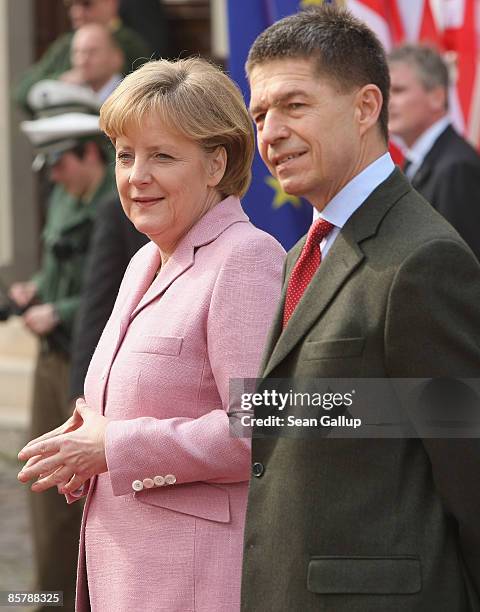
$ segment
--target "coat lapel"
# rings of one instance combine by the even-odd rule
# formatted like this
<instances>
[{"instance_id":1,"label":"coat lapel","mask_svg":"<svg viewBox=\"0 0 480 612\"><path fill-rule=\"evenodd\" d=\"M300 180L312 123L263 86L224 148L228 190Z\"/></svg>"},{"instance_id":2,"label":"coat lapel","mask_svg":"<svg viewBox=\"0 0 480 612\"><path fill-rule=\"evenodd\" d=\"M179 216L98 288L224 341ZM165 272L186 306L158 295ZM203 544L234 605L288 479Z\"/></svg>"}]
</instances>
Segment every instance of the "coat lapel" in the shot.
<instances>
[{"instance_id":1,"label":"coat lapel","mask_svg":"<svg viewBox=\"0 0 480 612\"><path fill-rule=\"evenodd\" d=\"M163 293L178 277L192 266L194 261L194 245L188 240L184 240L179 246L165 265L161 267L158 275L155 279L155 274L159 267L160 263L160 253L156 248L158 255L156 259L157 264L153 270L149 269L149 273L148 277L150 285L146 287L140 300L135 307L130 317L132 319L146 306Z\"/></svg>"},{"instance_id":2,"label":"coat lapel","mask_svg":"<svg viewBox=\"0 0 480 612\"><path fill-rule=\"evenodd\" d=\"M338 236L328 255L322 263L315 274L292 315L287 326L279 338L274 348L265 370L266 377L288 354L306 334L322 314L342 286L351 274L360 264L364 256L357 244L347 235L341 232ZM287 284L285 284L283 293L282 308L282 315ZM290 272L298 258L298 254L289 266Z\"/></svg>"},{"instance_id":3,"label":"coat lapel","mask_svg":"<svg viewBox=\"0 0 480 612\"><path fill-rule=\"evenodd\" d=\"M306 234L292 248L289 253L284 265L281 296L271 326L266 342L259 370L259 377L265 372L270 361L279 338L282 332L283 320L283 314L289 278L294 265L299 257L306 240Z\"/></svg>"},{"instance_id":4,"label":"coat lapel","mask_svg":"<svg viewBox=\"0 0 480 612\"><path fill-rule=\"evenodd\" d=\"M132 274L135 279L135 283L130 284L126 300L122 306L121 323L122 330L125 330L128 325L131 316L136 310L148 291L160 263L160 254L157 247L154 243L150 242L141 251L141 257L136 260L136 267Z\"/></svg>"},{"instance_id":5,"label":"coat lapel","mask_svg":"<svg viewBox=\"0 0 480 612\"><path fill-rule=\"evenodd\" d=\"M423 187L429 180L433 169L431 165L426 159L422 165L412 178L411 182L413 187L417 190L421 191Z\"/></svg>"},{"instance_id":6,"label":"coat lapel","mask_svg":"<svg viewBox=\"0 0 480 612\"><path fill-rule=\"evenodd\" d=\"M119 308L119 323L112 327L110 334L112 350L108 365L102 377L103 383L99 392L101 398L102 414L105 406L105 393L108 375L110 369L132 319L144 308L159 296L180 276L194 264L196 248L214 241L217 237L231 225L241 222L248 222L248 216L244 213L238 198L231 196L220 203L203 216L181 241L173 254L155 279L155 274L159 268L161 262L160 251L153 241L144 246L136 255L131 265L135 266L127 273L132 280L124 292L126 296L122 304Z\"/></svg>"},{"instance_id":7,"label":"coat lapel","mask_svg":"<svg viewBox=\"0 0 480 612\"><path fill-rule=\"evenodd\" d=\"M281 332L281 324L288 280L305 242L305 238L298 243L289 254L286 265L286 280L284 284L281 303L276 315L269 344L270 351L264 358L265 367L262 376L267 377L287 356L304 337L318 320L351 275L361 264L365 256L360 246L362 242L375 234L384 216L400 197L412 189L410 185L397 168L367 199L357 210L347 222L337 237L327 256L320 266L291 317L286 329Z\"/></svg>"},{"instance_id":8,"label":"coat lapel","mask_svg":"<svg viewBox=\"0 0 480 612\"><path fill-rule=\"evenodd\" d=\"M142 280L140 297L137 301L130 310L130 320L136 316L139 312L154 300L164 293L175 280L194 265L196 249L215 240L220 234L233 224L239 222L248 222L248 217L242 210L240 202L236 197L230 196L218 204L200 219L183 238L168 261L160 270L158 276L154 278L155 273L158 269L160 264L160 254L157 247L153 245L157 255L150 260Z\"/></svg>"},{"instance_id":9,"label":"coat lapel","mask_svg":"<svg viewBox=\"0 0 480 612\"><path fill-rule=\"evenodd\" d=\"M130 320L130 316L141 300L145 292L148 288L160 262L160 255L157 247L153 243L149 243L139 250L139 256L131 264L137 266L131 270L132 275L135 279L135 283L130 283L125 293L126 297L119 309L119 319L115 319L114 324L106 324L109 331L109 346L111 350L107 368L102 373L99 394L102 415L104 413L106 396L106 388L110 369L127 330Z\"/></svg>"},{"instance_id":10,"label":"coat lapel","mask_svg":"<svg viewBox=\"0 0 480 612\"><path fill-rule=\"evenodd\" d=\"M445 149L449 148L451 141L456 137L452 127L448 126L441 134L434 143L432 147L425 157L422 164L411 180L412 186L417 190L421 191L423 187L429 180L432 173L437 166L439 160L444 154Z\"/></svg>"},{"instance_id":11,"label":"coat lapel","mask_svg":"<svg viewBox=\"0 0 480 612\"><path fill-rule=\"evenodd\" d=\"M284 283L281 296L267 339L260 366L258 371L260 376L258 377L265 376L273 369L270 367L278 340L282 332L283 313L286 293L287 284Z\"/></svg>"}]
</instances>

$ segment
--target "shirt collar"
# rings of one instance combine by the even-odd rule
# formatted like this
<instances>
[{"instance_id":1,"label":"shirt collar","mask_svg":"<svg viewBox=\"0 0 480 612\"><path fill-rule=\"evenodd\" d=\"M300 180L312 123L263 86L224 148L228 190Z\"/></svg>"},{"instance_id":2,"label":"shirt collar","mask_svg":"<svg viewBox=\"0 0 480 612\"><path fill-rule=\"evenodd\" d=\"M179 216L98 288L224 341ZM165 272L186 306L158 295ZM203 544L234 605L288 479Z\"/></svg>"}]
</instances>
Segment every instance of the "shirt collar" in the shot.
<instances>
[{"instance_id":1,"label":"shirt collar","mask_svg":"<svg viewBox=\"0 0 480 612\"><path fill-rule=\"evenodd\" d=\"M95 94L100 104L102 104L109 96L120 83L123 79L122 75L118 74L114 74L109 80L109 81L102 86Z\"/></svg>"},{"instance_id":2,"label":"shirt collar","mask_svg":"<svg viewBox=\"0 0 480 612\"><path fill-rule=\"evenodd\" d=\"M331 223L336 227L341 229L356 210L381 183L384 182L394 169L394 164L389 153L387 152L369 165L361 172L357 175L339 192L334 197L321 212L314 210L314 219L321 218Z\"/></svg>"},{"instance_id":3,"label":"shirt collar","mask_svg":"<svg viewBox=\"0 0 480 612\"><path fill-rule=\"evenodd\" d=\"M406 148L405 155L407 159L418 167L421 165L424 159L439 137L450 124L450 120L448 116L443 117L428 128L414 143L411 148Z\"/></svg>"}]
</instances>

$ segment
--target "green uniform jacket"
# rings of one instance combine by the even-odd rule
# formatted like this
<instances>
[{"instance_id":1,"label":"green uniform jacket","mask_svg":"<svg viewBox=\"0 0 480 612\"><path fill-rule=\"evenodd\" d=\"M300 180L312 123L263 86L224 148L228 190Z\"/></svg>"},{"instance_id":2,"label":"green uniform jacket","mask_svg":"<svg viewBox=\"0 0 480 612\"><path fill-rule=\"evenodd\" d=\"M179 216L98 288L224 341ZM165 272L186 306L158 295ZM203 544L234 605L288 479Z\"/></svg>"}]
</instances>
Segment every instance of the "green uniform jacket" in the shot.
<instances>
[{"instance_id":1,"label":"green uniform jacket","mask_svg":"<svg viewBox=\"0 0 480 612\"><path fill-rule=\"evenodd\" d=\"M246 523L242 599L242 612L463 612L480 610L480 440L416 437L362 439L318 436L254 438L252 442L253 477L251 481ZM410 185L396 169L349 218L314 276L283 332L282 313L288 279L306 239L302 239L288 254L283 296L267 345L261 370L264 380L292 378L354 379L359 378L480 378L480 267L475 257L456 232ZM376 415L380 424L390 414L388 405ZM451 400L448 407L453 420L459 405Z\"/></svg>"},{"instance_id":2,"label":"green uniform jacket","mask_svg":"<svg viewBox=\"0 0 480 612\"><path fill-rule=\"evenodd\" d=\"M46 222L43 234L43 253L41 269L33 279L38 285L38 296L42 303L53 303L61 321L60 326L66 337L71 338L75 314L79 305L90 238L97 207L104 198L113 197L115 191L113 173L109 168L103 180L89 202L84 204L69 194L59 185L55 186L52 193Z\"/></svg>"},{"instance_id":3,"label":"green uniform jacket","mask_svg":"<svg viewBox=\"0 0 480 612\"><path fill-rule=\"evenodd\" d=\"M39 81L46 79L56 79L63 73L71 69L70 52L71 43L74 33L70 32L61 36L51 44L40 60L33 65L23 76L16 87L14 93L14 99L28 114L33 112L26 101L30 88ZM112 32L125 56L123 74L127 74L147 60L150 54L146 45L138 34L133 30L120 23Z\"/></svg>"}]
</instances>

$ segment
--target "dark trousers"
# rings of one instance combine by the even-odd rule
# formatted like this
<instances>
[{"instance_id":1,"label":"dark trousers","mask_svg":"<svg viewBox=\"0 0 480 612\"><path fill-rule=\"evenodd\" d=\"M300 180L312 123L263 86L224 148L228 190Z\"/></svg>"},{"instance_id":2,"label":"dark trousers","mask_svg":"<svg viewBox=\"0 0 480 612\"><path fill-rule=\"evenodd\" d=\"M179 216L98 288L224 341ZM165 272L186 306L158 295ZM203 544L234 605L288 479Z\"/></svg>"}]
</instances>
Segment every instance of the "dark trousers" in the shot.
<instances>
[{"instance_id":1,"label":"dark trousers","mask_svg":"<svg viewBox=\"0 0 480 612\"><path fill-rule=\"evenodd\" d=\"M68 506L63 495L59 495L56 487L43 492L30 494L33 525L34 551L37 569L37 583L35 588L39 590L63 591L65 612L74 611L76 573L81 516L83 504L79 501ZM59 426L69 417L72 411L68 400L69 380L69 360L60 353L49 351L40 353L37 361L34 380L33 399L31 418L31 438L36 437ZM38 611L47 612L53 609L40 607Z\"/></svg>"}]
</instances>

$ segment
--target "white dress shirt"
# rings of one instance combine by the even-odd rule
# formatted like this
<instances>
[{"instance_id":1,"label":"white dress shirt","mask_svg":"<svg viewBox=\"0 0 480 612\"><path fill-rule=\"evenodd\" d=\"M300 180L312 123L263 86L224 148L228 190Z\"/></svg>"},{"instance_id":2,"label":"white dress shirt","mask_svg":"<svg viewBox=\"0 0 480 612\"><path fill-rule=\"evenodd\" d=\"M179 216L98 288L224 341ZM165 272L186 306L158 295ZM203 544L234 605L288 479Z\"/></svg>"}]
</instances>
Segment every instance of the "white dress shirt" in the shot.
<instances>
[{"instance_id":1,"label":"white dress shirt","mask_svg":"<svg viewBox=\"0 0 480 612\"><path fill-rule=\"evenodd\" d=\"M101 105L110 95L123 80L123 76L120 74L114 74L111 78L101 89L96 92L97 98L99 101Z\"/></svg>"},{"instance_id":2,"label":"white dress shirt","mask_svg":"<svg viewBox=\"0 0 480 612\"><path fill-rule=\"evenodd\" d=\"M443 117L427 129L414 143L411 148L407 148L404 152L406 159L411 163L405 172L405 174L410 181L414 176L422 164L425 158L439 137L451 123L449 117Z\"/></svg>"},{"instance_id":3,"label":"white dress shirt","mask_svg":"<svg viewBox=\"0 0 480 612\"><path fill-rule=\"evenodd\" d=\"M314 208L314 220L321 218L331 223L334 227L328 235L321 241L320 246L321 254L323 259L334 242L340 231L351 216L380 184L385 181L395 168L394 164L389 153L386 153L373 162L357 175L339 192L332 199L320 213Z\"/></svg>"}]
</instances>

